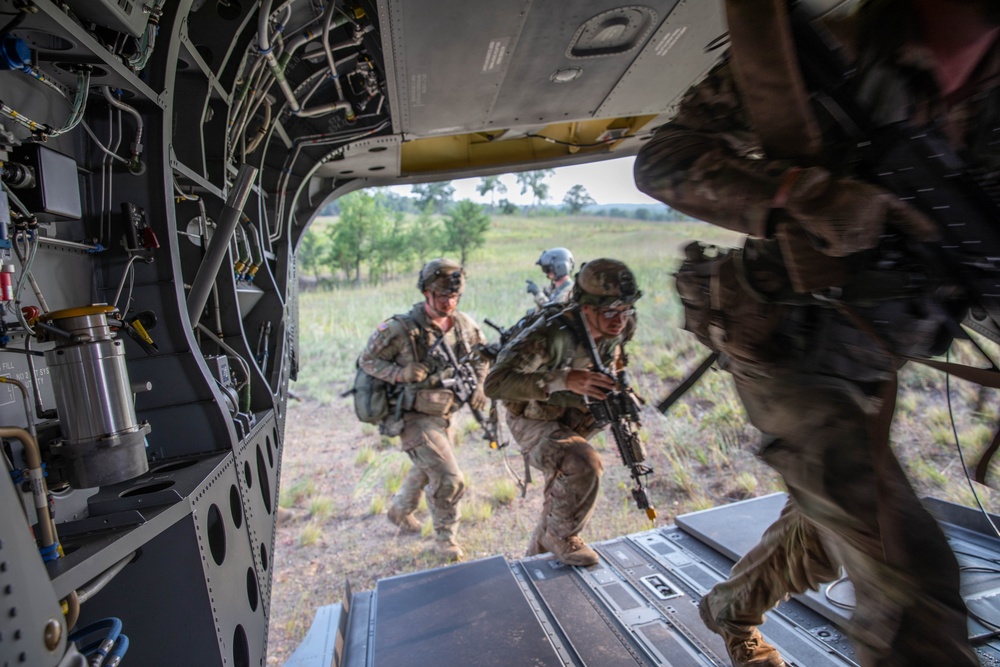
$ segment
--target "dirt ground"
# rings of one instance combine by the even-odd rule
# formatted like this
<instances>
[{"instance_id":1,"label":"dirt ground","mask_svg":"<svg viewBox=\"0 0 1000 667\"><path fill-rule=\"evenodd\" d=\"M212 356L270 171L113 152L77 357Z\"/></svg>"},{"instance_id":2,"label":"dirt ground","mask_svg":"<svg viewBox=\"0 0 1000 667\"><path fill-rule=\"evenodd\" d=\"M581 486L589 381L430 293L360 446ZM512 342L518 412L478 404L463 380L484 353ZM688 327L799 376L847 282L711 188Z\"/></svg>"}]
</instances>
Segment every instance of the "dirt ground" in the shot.
<instances>
[{"instance_id":1,"label":"dirt ground","mask_svg":"<svg viewBox=\"0 0 1000 667\"><path fill-rule=\"evenodd\" d=\"M346 580L355 591L372 590L378 579L447 564L434 553L432 537L400 535L397 528L387 521L384 511L377 515L371 513L372 498L377 495L390 496L389 491L367 484L365 466L354 463L362 446L378 442L378 435L364 433L347 400L329 407L313 402L290 401L282 467L282 489L287 489L304 479L312 480L316 495L333 499L333 510L323 523L317 542L306 545L299 543L306 527L315 523L306 507L281 508L276 536L267 665L282 665L301 642L318 607L341 602ZM500 537L513 531L526 537L512 542L518 551L505 551L503 540L491 541L459 533L470 559L502 553L512 558L519 556L541 506L540 491L499 510L491 518ZM471 464L459 453L466 476L475 480L479 464ZM484 447L475 434L469 436L462 450ZM397 446L378 453L394 458ZM416 515L425 522L426 510Z\"/></svg>"},{"instance_id":2,"label":"dirt ground","mask_svg":"<svg viewBox=\"0 0 1000 667\"><path fill-rule=\"evenodd\" d=\"M394 442L381 442L377 433L357 422L348 399L330 405L294 400L289 402L281 478L282 492L309 487L293 502L285 498L279 511L271 597L267 665L282 665L302 640L318 607L341 602L346 580L354 591L372 590L379 579L447 565L434 551L426 509L421 508L415 516L425 524L423 535L402 535L386 520L385 507L402 476L400 470L408 461ZM463 517L458 536L469 560L502 554L509 559L520 559L541 509L542 489L537 472L523 499L517 494L508 502L498 500L498 488L513 486L501 454L489 449L469 416L462 412L456 421L461 438L455 453L466 476L467 490L462 502ZM593 440L604 461L605 471L595 515L582 537L594 542L654 527L629 498L630 480L614 446L599 436ZM703 500L709 506L775 490L764 481L771 474L748 453L734 453L723 467L710 463L696 469L698 487L711 495ZM671 464L658 446L648 446L650 463L657 472L649 480L649 495L660 513L655 525L671 523L676 514L692 510L690 479L671 475ZM652 443L668 438L667 421L654 413L644 420L644 430ZM732 493L732 478L737 470L748 470L760 483L755 490ZM512 469L523 476L523 460L511 446L508 461Z\"/></svg>"}]
</instances>

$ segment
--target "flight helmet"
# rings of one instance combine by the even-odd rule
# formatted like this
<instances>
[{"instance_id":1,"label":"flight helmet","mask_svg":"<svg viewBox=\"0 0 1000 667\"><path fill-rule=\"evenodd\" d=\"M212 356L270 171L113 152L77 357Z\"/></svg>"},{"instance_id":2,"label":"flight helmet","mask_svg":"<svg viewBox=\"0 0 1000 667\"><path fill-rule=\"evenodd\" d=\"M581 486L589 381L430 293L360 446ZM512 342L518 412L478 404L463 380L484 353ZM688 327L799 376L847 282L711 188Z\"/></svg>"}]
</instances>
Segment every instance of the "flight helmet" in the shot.
<instances>
[{"instance_id":1,"label":"flight helmet","mask_svg":"<svg viewBox=\"0 0 1000 667\"><path fill-rule=\"evenodd\" d=\"M557 280L570 274L574 267L574 259L572 254L568 249L561 247L544 250L536 263L546 274L552 272Z\"/></svg>"}]
</instances>

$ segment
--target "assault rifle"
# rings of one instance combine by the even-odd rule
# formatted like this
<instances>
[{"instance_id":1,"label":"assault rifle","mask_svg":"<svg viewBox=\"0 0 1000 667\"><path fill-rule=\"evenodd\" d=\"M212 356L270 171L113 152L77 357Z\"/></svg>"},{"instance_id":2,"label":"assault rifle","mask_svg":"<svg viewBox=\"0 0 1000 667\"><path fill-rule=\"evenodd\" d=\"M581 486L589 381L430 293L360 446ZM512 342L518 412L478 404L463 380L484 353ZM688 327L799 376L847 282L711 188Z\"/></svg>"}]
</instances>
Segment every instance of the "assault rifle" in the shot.
<instances>
[{"instance_id":1,"label":"assault rifle","mask_svg":"<svg viewBox=\"0 0 1000 667\"><path fill-rule=\"evenodd\" d=\"M801 3L793 3L790 18L801 69L810 94L839 126L856 148L852 157L861 178L887 189L922 212L938 225L943 241L915 248L923 261L960 281L974 305L966 325L994 340L1000 340L1000 230L1000 186L994 174L980 173L970 167L951 147L940 130L932 125L918 127L902 122L877 127L870 117L858 107L855 97L855 69L842 55L840 46L832 35L809 17Z\"/></svg>"},{"instance_id":2,"label":"assault rifle","mask_svg":"<svg viewBox=\"0 0 1000 667\"><path fill-rule=\"evenodd\" d=\"M630 469L630 474L635 483L631 493L639 509L644 510L651 521L656 520L656 511L650 502L643 484L646 477L655 471L644 463L647 454L641 440L632 425L640 423L640 408L634 392L629 385L625 370L614 373L605 366L601 359L595 342L578 308L571 310L578 339L586 345L597 372L605 374L615 380L616 388L608 392L602 400L587 399L587 404L598 426L609 425L623 464Z\"/></svg>"},{"instance_id":3,"label":"assault rifle","mask_svg":"<svg viewBox=\"0 0 1000 667\"><path fill-rule=\"evenodd\" d=\"M441 378L441 385L454 393L460 404L467 404L470 400L478 387L478 379L472 365L467 359L460 361L442 336L431 347L428 354L429 358L436 361L441 366L452 369L454 374L451 378ZM480 410L473 408L470 404L470 409L475 419L483 427L485 439L489 442L492 449L497 449L497 433L496 424L487 419Z\"/></svg>"}]
</instances>

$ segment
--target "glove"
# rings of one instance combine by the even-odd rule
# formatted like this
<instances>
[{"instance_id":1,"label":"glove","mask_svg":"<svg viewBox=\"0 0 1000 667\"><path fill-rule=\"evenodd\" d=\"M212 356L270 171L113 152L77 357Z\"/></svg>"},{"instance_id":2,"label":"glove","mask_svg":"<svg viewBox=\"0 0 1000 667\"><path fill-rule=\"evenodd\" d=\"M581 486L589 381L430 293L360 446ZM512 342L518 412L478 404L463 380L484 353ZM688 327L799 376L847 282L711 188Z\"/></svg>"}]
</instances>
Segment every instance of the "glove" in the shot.
<instances>
[{"instance_id":1,"label":"glove","mask_svg":"<svg viewBox=\"0 0 1000 667\"><path fill-rule=\"evenodd\" d=\"M399 371L396 378L397 383L404 383L406 384L420 382L426 379L429 373L429 369L427 365L417 362L410 362Z\"/></svg>"},{"instance_id":2,"label":"glove","mask_svg":"<svg viewBox=\"0 0 1000 667\"><path fill-rule=\"evenodd\" d=\"M534 296L538 295L541 291L538 285L528 278L526 281L527 285L526 292Z\"/></svg>"},{"instance_id":3,"label":"glove","mask_svg":"<svg viewBox=\"0 0 1000 667\"><path fill-rule=\"evenodd\" d=\"M487 405L487 398L482 387L481 386L476 389L471 397L470 396L469 403L470 407L475 410L481 410Z\"/></svg>"},{"instance_id":4,"label":"glove","mask_svg":"<svg viewBox=\"0 0 1000 667\"><path fill-rule=\"evenodd\" d=\"M917 241L928 242L938 238L938 229L932 221L891 193L877 186L849 178L836 179L823 167L809 167L798 172L789 191L785 210L807 231L824 242L825 246L820 249L824 254L840 257L875 247L887 223Z\"/></svg>"}]
</instances>

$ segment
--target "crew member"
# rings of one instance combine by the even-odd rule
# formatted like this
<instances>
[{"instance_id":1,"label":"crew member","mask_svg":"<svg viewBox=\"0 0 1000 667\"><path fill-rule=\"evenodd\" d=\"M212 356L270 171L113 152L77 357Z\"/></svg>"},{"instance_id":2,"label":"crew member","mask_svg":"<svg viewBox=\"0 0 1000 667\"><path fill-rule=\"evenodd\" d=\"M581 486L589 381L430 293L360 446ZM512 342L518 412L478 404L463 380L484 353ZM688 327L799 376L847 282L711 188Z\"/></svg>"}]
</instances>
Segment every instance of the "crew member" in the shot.
<instances>
[{"instance_id":1,"label":"crew member","mask_svg":"<svg viewBox=\"0 0 1000 667\"><path fill-rule=\"evenodd\" d=\"M574 267L574 259L572 253L566 248L558 247L543 251L536 263L550 282L545 288L541 288L531 280L527 280L527 292L532 295L538 308L551 304L560 304L565 303L569 300L572 293L573 281L570 276Z\"/></svg>"}]
</instances>

